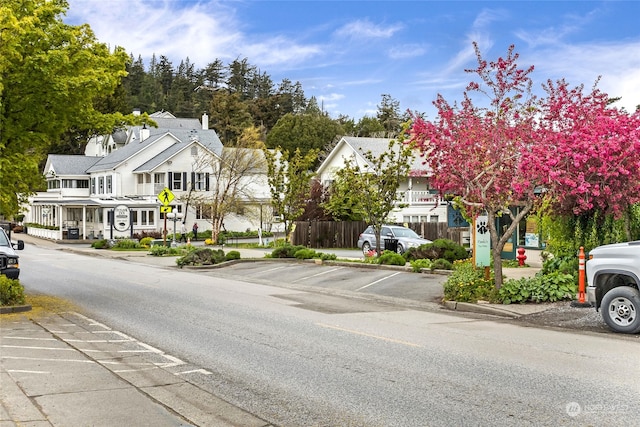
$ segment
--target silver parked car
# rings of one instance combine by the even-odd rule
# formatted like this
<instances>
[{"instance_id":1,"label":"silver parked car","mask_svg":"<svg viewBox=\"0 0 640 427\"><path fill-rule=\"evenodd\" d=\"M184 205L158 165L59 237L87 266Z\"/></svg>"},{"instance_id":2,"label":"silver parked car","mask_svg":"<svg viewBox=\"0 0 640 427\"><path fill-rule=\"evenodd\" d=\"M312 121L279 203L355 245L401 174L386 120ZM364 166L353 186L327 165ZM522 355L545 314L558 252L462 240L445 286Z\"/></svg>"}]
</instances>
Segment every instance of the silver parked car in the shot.
<instances>
[{"instance_id":1,"label":"silver parked car","mask_svg":"<svg viewBox=\"0 0 640 427\"><path fill-rule=\"evenodd\" d=\"M391 225L383 225L381 231L381 238L382 242L381 249L385 250L385 240L392 239L397 240L397 246L396 251L401 254L411 247L417 247L424 244L433 243L429 240L423 238L415 232L407 227ZM366 254L375 247L376 238L374 228L373 226L369 226L364 232L360 234L357 244L360 249Z\"/></svg>"}]
</instances>

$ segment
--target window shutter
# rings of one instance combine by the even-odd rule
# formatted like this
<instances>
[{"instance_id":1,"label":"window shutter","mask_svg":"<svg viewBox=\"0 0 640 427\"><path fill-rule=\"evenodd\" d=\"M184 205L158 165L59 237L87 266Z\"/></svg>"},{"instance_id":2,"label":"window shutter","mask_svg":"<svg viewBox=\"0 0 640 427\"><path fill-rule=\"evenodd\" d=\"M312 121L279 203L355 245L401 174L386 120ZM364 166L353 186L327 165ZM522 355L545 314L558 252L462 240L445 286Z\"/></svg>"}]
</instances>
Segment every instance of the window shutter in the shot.
<instances>
[{"instance_id":1,"label":"window shutter","mask_svg":"<svg viewBox=\"0 0 640 427\"><path fill-rule=\"evenodd\" d=\"M182 175L182 190L185 191L187 190L187 172L183 172Z\"/></svg>"},{"instance_id":2,"label":"window shutter","mask_svg":"<svg viewBox=\"0 0 640 427\"><path fill-rule=\"evenodd\" d=\"M168 172L168 181L167 188L172 189L173 189L173 174L172 172Z\"/></svg>"},{"instance_id":3,"label":"window shutter","mask_svg":"<svg viewBox=\"0 0 640 427\"><path fill-rule=\"evenodd\" d=\"M205 191L209 191L210 189L210 174L208 173L206 173L205 178Z\"/></svg>"},{"instance_id":4,"label":"window shutter","mask_svg":"<svg viewBox=\"0 0 640 427\"><path fill-rule=\"evenodd\" d=\"M191 172L191 189L192 191L196 189L195 184L195 179L196 175L195 172Z\"/></svg>"}]
</instances>

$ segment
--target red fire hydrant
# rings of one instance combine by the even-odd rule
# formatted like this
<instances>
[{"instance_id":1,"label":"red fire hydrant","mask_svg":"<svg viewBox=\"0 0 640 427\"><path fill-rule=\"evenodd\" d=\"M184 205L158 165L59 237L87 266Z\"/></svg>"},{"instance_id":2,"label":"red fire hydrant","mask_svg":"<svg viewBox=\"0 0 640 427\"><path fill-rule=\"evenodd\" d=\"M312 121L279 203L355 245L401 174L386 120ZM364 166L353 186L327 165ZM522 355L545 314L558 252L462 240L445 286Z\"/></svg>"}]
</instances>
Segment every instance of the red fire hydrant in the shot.
<instances>
[{"instance_id":1,"label":"red fire hydrant","mask_svg":"<svg viewBox=\"0 0 640 427\"><path fill-rule=\"evenodd\" d=\"M518 254L516 257L519 263L519 266L524 266L524 263L527 258L525 254L525 250L523 247L519 247L517 250Z\"/></svg>"}]
</instances>

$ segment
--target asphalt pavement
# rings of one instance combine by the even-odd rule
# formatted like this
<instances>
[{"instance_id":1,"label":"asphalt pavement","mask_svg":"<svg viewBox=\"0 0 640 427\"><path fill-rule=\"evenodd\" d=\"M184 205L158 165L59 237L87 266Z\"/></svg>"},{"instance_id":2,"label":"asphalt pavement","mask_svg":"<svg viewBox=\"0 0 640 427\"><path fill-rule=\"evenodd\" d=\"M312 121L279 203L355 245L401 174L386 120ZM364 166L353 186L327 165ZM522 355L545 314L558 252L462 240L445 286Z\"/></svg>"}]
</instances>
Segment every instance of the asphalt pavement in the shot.
<instances>
[{"instance_id":1,"label":"asphalt pavement","mask_svg":"<svg viewBox=\"0 0 640 427\"><path fill-rule=\"evenodd\" d=\"M201 389L189 380L195 376L208 374L203 371L109 327L77 313L41 313L34 317L27 312L17 312L0 316L0 427L11 426L117 426L122 425L157 426L270 426L268 422L226 402ZM25 235L15 235L13 240L22 239L27 245L35 245L94 256L105 256L129 262L140 262L167 268L177 268L174 257L153 257L144 252L122 252L92 249L87 243L58 243ZM448 308L507 317L515 317L546 309L542 306L528 305L503 306L490 304L458 304ZM242 259L264 259L265 250L228 247L224 250L239 250ZM507 273L507 276L534 274L540 269L534 266ZM358 252L352 251L354 259L361 256ZM192 242L197 246L203 242Z\"/></svg>"}]
</instances>

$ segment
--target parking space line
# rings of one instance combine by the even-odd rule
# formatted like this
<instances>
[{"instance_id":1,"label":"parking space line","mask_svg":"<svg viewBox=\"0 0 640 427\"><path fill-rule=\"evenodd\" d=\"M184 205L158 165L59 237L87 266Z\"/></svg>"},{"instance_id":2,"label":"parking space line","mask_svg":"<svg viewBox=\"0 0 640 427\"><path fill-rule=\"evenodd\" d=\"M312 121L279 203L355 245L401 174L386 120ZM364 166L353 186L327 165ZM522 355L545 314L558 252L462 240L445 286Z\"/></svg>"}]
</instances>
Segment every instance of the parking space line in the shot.
<instances>
[{"instance_id":1,"label":"parking space line","mask_svg":"<svg viewBox=\"0 0 640 427\"><path fill-rule=\"evenodd\" d=\"M292 283L295 282L302 280L310 279L311 278L320 276L326 274L342 269L344 267L339 267L335 268L328 270L309 276L304 277L294 280L292 280Z\"/></svg>"},{"instance_id":2,"label":"parking space line","mask_svg":"<svg viewBox=\"0 0 640 427\"><path fill-rule=\"evenodd\" d=\"M397 272L382 278L373 282L356 289L356 291L359 291L367 288L382 281L386 280L397 275L401 273L402 272Z\"/></svg>"}]
</instances>

